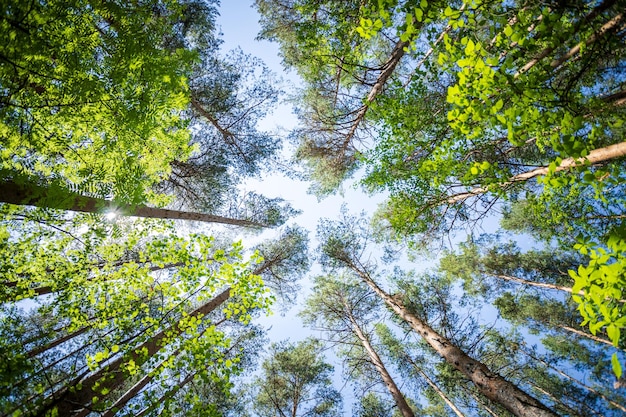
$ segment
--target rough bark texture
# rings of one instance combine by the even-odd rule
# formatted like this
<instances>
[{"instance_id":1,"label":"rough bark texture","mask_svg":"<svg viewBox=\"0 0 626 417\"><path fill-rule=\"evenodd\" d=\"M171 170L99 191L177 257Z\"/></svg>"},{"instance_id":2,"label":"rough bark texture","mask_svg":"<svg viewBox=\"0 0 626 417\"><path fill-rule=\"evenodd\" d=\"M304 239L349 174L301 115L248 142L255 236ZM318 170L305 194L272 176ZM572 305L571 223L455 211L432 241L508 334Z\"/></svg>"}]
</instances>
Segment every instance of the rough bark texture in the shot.
<instances>
[{"instance_id":1,"label":"rough bark texture","mask_svg":"<svg viewBox=\"0 0 626 417\"><path fill-rule=\"evenodd\" d=\"M32 183L19 183L5 179L0 182L0 202L21 205L26 205L89 213L102 213L109 210L124 215L148 218L183 220L188 220L248 227L265 227L266 225L251 221L239 219L235 219L203 213L181 211L149 207L141 205L120 204L113 201L80 195L61 188L57 186L46 187Z\"/></svg>"},{"instance_id":2,"label":"rough bark texture","mask_svg":"<svg viewBox=\"0 0 626 417\"><path fill-rule=\"evenodd\" d=\"M414 315L407 311L401 302L395 299L380 288L363 269L353 263L347 263L361 278L396 314L404 320L445 360L474 383L474 384L483 395L493 401L498 403L515 415L521 417L557 417L555 413L539 401L499 375L493 372L484 364L473 359L462 350L442 335L438 333L427 324Z\"/></svg>"}]
</instances>

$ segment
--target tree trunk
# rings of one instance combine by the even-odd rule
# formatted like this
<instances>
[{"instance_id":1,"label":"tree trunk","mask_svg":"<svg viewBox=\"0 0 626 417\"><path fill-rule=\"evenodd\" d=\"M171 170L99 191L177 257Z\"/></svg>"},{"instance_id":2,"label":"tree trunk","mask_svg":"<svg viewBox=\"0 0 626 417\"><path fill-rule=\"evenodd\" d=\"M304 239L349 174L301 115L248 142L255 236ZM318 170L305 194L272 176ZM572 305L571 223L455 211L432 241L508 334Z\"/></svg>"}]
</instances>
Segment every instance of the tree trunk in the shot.
<instances>
[{"instance_id":1,"label":"tree trunk","mask_svg":"<svg viewBox=\"0 0 626 417\"><path fill-rule=\"evenodd\" d=\"M44 417L48 411L56 406L59 416L64 416L82 412L86 405L90 404L93 398L101 395L99 391L105 388L110 390L122 383L125 377L125 372L119 368L126 362L132 359L138 367L161 349L166 336L181 334L184 330L178 327L165 329L155 335L150 339L134 349L130 354L117 358L96 372L81 380L82 389L70 392L69 388L49 406L39 412L38 416ZM189 314L190 317L208 314L230 298L230 287ZM98 391L94 390L94 385L99 382ZM136 352L144 350L141 355Z\"/></svg>"},{"instance_id":2,"label":"tree trunk","mask_svg":"<svg viewBox=\"0 0 626 417\"><path fill-rule=\"evenodd\" d=\"M415 415L401 392L390 375L381 359L356 321L354 317L350 315L349 318L355 333L357 337L360 341L367 353L374 366L381 376L383 381L387 387L395 402L398 408L404 417L415 417Z\"/></svg>"},{"instance_id":3,"label":"tree trunk","mask_svg":"<svg viewBox=\"0 0 626 417\"><path fill-rule=\"evenodd\" d=\"M548 47L543 50L534 58L522 67L513 77L517 79L521 75L529 70L544 58L546 57L554 51L556 47ZM611 7L616 2L613 0L607 0L594 8L589 14L582 19L582 21L590 22L601 13ZM592 43L609 30L613 28L620 21L613 23L613 19L601 27L591 38L586 41L587 46ZM567 53L558 60L554 60L551 64L551 68L555 68L559 66L568 59L579 51L580 47L581 46L577 45L579 49L572 54ZM569 51L571 52L576 46Z\"/></svg>"},{"instance_id":4,"label":"tree trunk","mask_svg":"<svg viewBox=\"0 0 626 417\"><path fill-rule=\"evenodd\" d=\"M581 337L587 338L596 342L609 345L609 346L613 346L612 342L606 339L590 334L578 329L563 325L559 325L558 327L566 331L577 335Z\"/></svg>"},{"instance_id":5,"label":"tree trunk","mask_svg":"<svg viewBox=\"0 0 626 417\"><path fill-rule=\"evenodd\" d=\"M592 150L588 156L576 159L572 158L565 158L556 169L556 172L567 170L585 163L588 161L590 164L594 164L603 162L621 157L626 156L626 142L622 142L602 148ZM529 171L515 175L505 182L498 185L503 188L515 183L526 181L530 179L548 174L550 167L540 167ZM445 198L444 203L451 204L461 202L471 197L489 192L489 189L485 187L477 187L466 192L454 194Z\"/></svg>"},{"instance_id":6,"label":"tree trunk","mask_svg":"<svg viewBox=\"0 0 626 417\"><path fill-rule=\"evenodd\" d=\"M416 370L419 375L426 380L427 383L440 397L453 411L458 417L465 417L461 411L447 396L435 383L411 358L407 354L407 359Z\"/></svg>"},{"instance_id":7,"label":"tree trunk","mask_svg":"<svg viewBox=\"0 0 626 417\"><path fill-rule=\"evenodd\" d=\"M361 266L349 261L344 260L349 267L400 317L410 325L412 329L416 332L445 360L474 383L480 392L491 400L498 403L515 415L521 417L557 417L555 413L539 401L499 375L493 372L484 364L473 359L462 350L442 335L438 333L427 324L409 312L400 301L396 300L378 286Z\"/></svg>"},{"instance_id":8,"label":"tree trunk","mask_svg":"<svg viewBox=\"0 0 626 417\"><path fill-rule=\"evenodd\" d=\"M266 227L266 225L248 220L228 218L204 213L188 212L150 207L139 205L120 204L110 200L85 196L73 192L54 184L47 187L39 185L33 182L19 183L4 178L0 183L0 202L21 205L26 205L88 213L103 213L107 211L111 211L120 215L160 219L187 220L247 227L255 227L259 228Z\"/></svg>"},{"instance_id":9,"label":"tree trunk","mask_svg":"<svg viewBox=\"0 0 626 417\"><path fill-rule=\"evenodd\" d=\"M385 84L390 77L403 56L405 55L405 49L410 46L410 41L398 41L395 46L389 58L382 67L383 69L369 93L366 99L366 104L362 106L355 117L351 127L346 136L344 141L343 148L345 150L355 134L360 124L365 117L369 106L383 90Z\"/></svg>"},{"instance_id":10,"label":"tree trunk","mask_svg":"<svg viewBox=\"0 0 626 417\"><path fill-rule=\"evenodd\" d=\"M156 334L152 338L136 348L127 357L120 357L107 365L103 368L81 380L82 389L70 393L68 388L74 385L67 386L66 390L58 395L56 400L38 412L37 416L45 417L47 411L51 410L56 406L58 410L58 415L68 415L73 412L81 413L94 397L100 394L93 391L94 384L104 377L113 373L113 377L99 384L98 389L108 388L109 390L121 384L125 377L125 373L120 369L121 365L129 359L140 365L150 358L163 347L161 344L166 336L179 335L184 331L177 327L173 329L171 327ZM191 312L188 316L193 317L200 315L205 315L213 311L229 299L231 295L231 290L230 286L215 297ZM257 276L271 266L273 262L265 262L250 273ZM140 356L136 352L143 350L144 348L148 351ZM81 407L74 412L77 406Z\"/></svg>"},{"instance_id":11,"label":"tree trunk","mask_svg":"<svg viewBox=\"0 0 626 417\"><path fill-rule=\"evenodd\" d=\"M494 274L485 272L485 274L490 275L503 280L510 281L525 285L530 286L547 289L556 290L572 293L572 288L558 285L554 284L543 283L524 279L512 276L501 274ZM577 294L584 295L584 291L581 291Z\"/></svg>"}]
</instances>

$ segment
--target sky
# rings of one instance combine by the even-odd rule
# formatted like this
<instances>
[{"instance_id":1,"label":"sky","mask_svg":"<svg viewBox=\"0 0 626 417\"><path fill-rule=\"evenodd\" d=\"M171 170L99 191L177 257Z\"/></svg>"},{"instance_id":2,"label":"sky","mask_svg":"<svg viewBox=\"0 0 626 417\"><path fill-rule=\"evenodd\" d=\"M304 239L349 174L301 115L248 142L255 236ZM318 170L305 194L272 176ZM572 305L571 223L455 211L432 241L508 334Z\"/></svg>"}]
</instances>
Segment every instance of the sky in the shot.
<instances>
[{"instance_id":1,"label":"sky","mask_svg":"<svg viewBox=\"0 0 626 417\"><path fill-rule=\"evenodd\" d=\"M259 192L269 197L281 197L303 212L290 221L308 229L311 242L311 252L315 257L315 229L320 218L338 218L343 204L347 205L351 214L365 213L370 216L384 199L384 195L369 196L363 193L350 180L343 188L343 193L331 196L320 201L314 196L307 193L308 183L291 179L279 174L275 174L248 181L245 185L246 191ZM257 12L251 5L252 1L234 0L222 0L218 22L224 42L222 46L223 53L239 47L245 52L263 60L266 65L286 81L285 86L288 95L299 82L298 76L293 72L286 73L282 67L277 44L255 39L260 29ZM255 322L268 328L268 337L273 341L280 341L288 339L294 342L311 335L320 336L322 335L305 328L296 314L310 289L311 278L322 273L320 267L314 264L311 270L303 280L302 285L303 289L298 295L298 304L282 314L277 311L273 316L260 318ZM291 111L291 106L283 102L272 114L262 121L259 127L264 130L284 133L297 126L297 119ZM352 388L343 382L340 372L336 372L334 383L336 388L341 390L344 401L344 415L351 415L350 407L354 399ZM412 269L426 269L435 265L435 259L416 265L403 265ZM340 371L341 367L339 360L329 352L326 357L335 367L336 371ZM484 227L491 230L497 225L497 221L492 221ZM260 235L264 237L271 237L274 232L270 231ZM455 241L465 240L465 236L457 236ZM482 317L488 321L493 321L494 317Z\"/></svg>"},{"instance_id":2,"label":"sky","mask_svg":"<svg viewBox=\"0 0 626 417\"><path fill-rule=\"evenodd\" d=\"M259 192L269 197L281 197L302 213L290 221L306 228L309 232L311 254L315 255L315 229L320 218L338 218L343 203L349 203L350 212L354 214L364 211L371 215L383 198L381 195L373 197L364 194L354 187L352 183L345 185L343 194L331 196L320 201L314 196L307 193L309 185L304 182L291 179L279 174L248 181L245 185L247 190ZM298 85L299 79L295 72L286 73L282 67L277 44L255 39L260 29L256 10L252 8L251 1L233 0L222 0L218 21L222 34L224 52L240 47L244 52L262 59L267 66L284 79L287 95ZM268 329L268 336L271 341L280 341L288 339L293 343L312 335L321 336L304 327L300 319L296 314L310 289L311 277L321 274L320 266L314 265L302 282L302 291L298 294L297 305L282 313L276 311L271 317L263 317L254 321ZM275 111L260 123L260 128L269 131L285 132L297 126L297 120L290 105L283 103L277 107ZM351 415L350 408L354 400L352 388L344 384L341 377L339 360L328 351L327 358L335 367L336 371L334 381L335 388L341 391L344 401L344 415ZM272 231L261 236L270 237Z\"/></svg>"}]
</instances>

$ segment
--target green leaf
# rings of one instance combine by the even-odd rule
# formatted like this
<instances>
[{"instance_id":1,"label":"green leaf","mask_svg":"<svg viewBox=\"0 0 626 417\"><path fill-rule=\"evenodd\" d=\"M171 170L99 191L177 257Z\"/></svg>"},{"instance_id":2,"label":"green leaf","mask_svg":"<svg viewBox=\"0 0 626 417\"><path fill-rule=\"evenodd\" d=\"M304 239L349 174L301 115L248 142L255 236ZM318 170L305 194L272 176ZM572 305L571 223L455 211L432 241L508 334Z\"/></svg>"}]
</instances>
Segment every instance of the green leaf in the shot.
<instances>
[{"instance_id":1,"label":"green leaf","mask_svg":"<svg viewBox=\"0 0 626 417\"><path fill-rule=\"evenodd\" d=\"M619 346L618 345L619 340L620 336L620 330L615 324L611 324L607 326L606 331L609 338L615 347Z\"/></svg>"},{"instance_id":2,"label":"green leaf","mask_svg":"<svg viewBox=\"0 0 626 417\"><path fill-rule=\"evenodd\" d=\"M622 374L622 367L617 356L617 353L613 353L611 361L613 371L617 378L617 379L621 378Z\"/></svg>"},{"instance_id":3,"label":"green leaf","mask_svg":"<svg viewBox=\"0 0 626 417\"><path fill-rule=\"evenodd\" d=\"M475 43L470 39L467 44L464 51L466 55L472 55L475 49Z\"/></svg>"},{"instance_id":4,"label":"green leaf","mask_svg":"<svg viewBox=\"0 0 626 417\"><path fill-rule=\"evenodd\" d=\"M513 30L511 26L507 25L504 30L504 34L508 37L511 37Z\"/></svg>"},{"instance_id":5,"label":"green leaf","mask_svg":"<svg viewBox=\"0 0 626 417\"><path fill-rule=\"evenodd\" d=\"M416 8L415 11L415 15L416 19L418 22L422 22L423 16L423 10L419 8Z\"/></svg>"}]
</instances>

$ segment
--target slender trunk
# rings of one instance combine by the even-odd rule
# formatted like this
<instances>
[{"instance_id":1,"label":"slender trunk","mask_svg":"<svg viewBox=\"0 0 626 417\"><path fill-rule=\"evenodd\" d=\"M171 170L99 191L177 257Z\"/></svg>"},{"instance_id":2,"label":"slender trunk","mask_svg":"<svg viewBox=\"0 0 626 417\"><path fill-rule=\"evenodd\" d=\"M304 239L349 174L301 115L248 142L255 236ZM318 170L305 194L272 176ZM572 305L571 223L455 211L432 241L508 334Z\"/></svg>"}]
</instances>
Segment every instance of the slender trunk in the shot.
<instances>
[{"instance_id":1,"label":"slender trunk","mask_svg":"<svg viewBox=\"0 0 626 417\"><path fill-rule=\"evenodd\" d=\"M534 389L550 398L555 404L559 405L568 411L568 415L575 416L581 416L581 414L574 409L563 401L564 399L563 397L557 398L553 395L533 382L530 382L530 384ZM602 415L594 410L587 406L583 403L582 405L596 415L603 417Z\"/></svg>"},{"instance_id":2,"label":"slender trunk","mask_svg":"<svg viewBox=\"0 0 626 417\"><path fill-rule=\"evenodd\" d=\"M626 407L610 399L598 391L579 380L574 378L555 367L542 359L537 357L528 351L520 347L520 351L521 351L531 358L543 364L546 368L551 370L571 381L582 387L588 391L596 395L601 398L612 406L626 413Z\"/></svg>"},{"instance_id":3,"label":"slender trunk","mask_svg":"<svg viewBox=\"0 0 626 417\"><path fill-rule=\"evenodd\" d=\"M600 38L608 32L616 28L620 23L623 19L623 15L624 14L620 13L605 24L597 31L584 42L587 47ZM580 52L582 43L578 43L576 46L572 47L569 51L559 58L552 61L550 65L553 70L557 68L572 57Z\"/></svg>"},{"instance_id":4,"label":"slender trunk","mask_svg":"<svg viewBox=\"0 0 626 417\"><path fill-rule=\"evenodd\" d=\"M69 389L62 395L49 407L40 411L38 415L43 417L51 409L56 406L59 415L68 415L82 411L86 405L90 404L93 397L99 397L102 389L111 389L119 385L125 379L125 373L121 368L123 364L131 360L138 366L150 358L163 347L166 337L171 337L182 333L185 330L177 326L173 328L164 329L145 342L138 346L129 354L115 359L96 372L81 380L82 389L71 392ZM218 307L230 297L230 287L189 314L190 318L200 315L206 315ZM97 390L95 388L95 383L99 383Z\"/></svg>"},{"instance_id":5,"label":"slender trunk","mask_svg":"<svg viewBox=\"0 0 626 417\"><path fill-rule=\"evenodd\" d=\"M161 349L166 336L170 337L181 334L184 330L177 326L163 330L141 345L137 347L127 356L117 358L98 371L81 380L82 389L71 392L67 389L59 395L55 401L47 407L41 410L37 415L44 417L48 411L56 406L59 415L66 415L78 407L77 413L83 412L94 396L99 396L94 390L94 383L100 382L98 389L106 388L110 390L122 383L125 377L124 371L119 369L126 361L133 360L138 367ZM232 294L229 286L218 295L189 314L189 317L203 316L213 311L228 300ZM258 275L271 266L274 262L266 262L252 271L252 275ZM108 377L105 381L99 381L104 377ZM76 384L66 386L68 388ZM141 355L137 353L141 351Z\"/></svg>"},{"instance_id":6,"label":"slender trunk","mask_svg":"<svg viewBox=\"0 0 626 417\"><path fill-rule=\"evenodd\" d=\"M201 103L194 98L191 98L191 104L192 108L202 115L206 119L218 130L224 139L227 144L234 147L240 155L245 162L249 162L249 159L245 153L238 144L236 140L235 134L220 125L217 119L214 118L201 104Z\"/></svg>"},{"instance_id":7,"label":"slender trunk","mask_svg":"<svg viewBox=\"0 0 626 417\"><path fill-rule=\"evenodd\" d=\"M561 325L557 326L561 328L564 330L575 334L579 336L584 337L597 342L600 343L606 344L610 346L613 346L612 342L606 339L590 334L578 329L563 325Z\"/></svg>"},{"instance_id":8,"label":"slender trunk","mask_svg":"<svg viewBox=\"0 0 626 417\"><path fill-rule=\"evenodd\" d=\"M501 274L495 274L485 273L487 274L503 280L510 281L529 286L554 290L564 291L565 292L572 293L572 288L558 285L554 284L543 283L524 279L512 276ZM581 291L577 294L584 295L584 291Z\"/></svg>"},{"instance_id":9,"label":"slender trunk","mask_svg":"<svg viewBox=\"0 0 626 417\"><path fill-rule=\"evenodd\" d=\"M486 404L473 392L469 390L465 389L467 393L468 391L472 397L476 402L478 404L493 417L501 417L496 413Z\"/></svg>"},{"instance_id":10,"label":"slender trunk","mask_svg":"<svg viewBox=\"0 0 626 417\"><path fill-rule=\"evenodd\" d=\"M567 170L588 162L594 164L603 162L621 157L626 156L626 142L622 142L602 148L592 150L588 156L580 158L567 158L561 161L560 165L556 169L557 172ZM512 177L507 181L498 185L503 188L518 182L522 182L540 176L548 174L550 168L544 166L522 173L516 175ZM485 187L477 187L466 192L454 194L445 198L445 203L450 204L461 202L471 197L484 194L490 191Z\"/></svg>"},{"instance_id":11,"label":"slender trunk","mask_svg":"<svg viewBox=\"0 0 626 417\"><path fill-rule=\"evenodd\" d=\"M101 213L111 210L122 215L148 218L182 220L187 220L231 225L247 227L266 227L266 225L256 222L240 219L235 219L203 213L181 211L149 207L141 205L120 204L110 200L85 196L70 191L57 185L42 186L32 182L20 183L7 179L0 181L0 202L21 205L27 205L88 213Z\"/></svg>"},{"instance_id":12,"label":"slender trunk","mask_svg":"<svg viewBox=\"0 0 626 417\"><path fill-rule=\"evenodd\" d=\"M134 417L142 417L147 415L163 403L165 399L171 398L181 389L188 383L192 381L196 374L195 372L191 372L185 379L181 380L178 384L171 388L162 396L154 403L138 412Z\"/></svg>"},{"instance_id":13,"label":"slender trunk","mask_svg":"<svg viewBox=\"0 0 626 417\"><path fill-rule=\"evenodd\" d=\"M395 299L379 287L362 267L349 260L344 260L349 267L400 317L406 322L447 362L473 382L479 391L489 399L500 404L515 415L522 417L556 417L555 413L539 401L499 375L493 372L484 364L473 359L448 339L434 330L430 326L408 311L401 302Z\"/></svg>"},{"instance_id":14,"label":"slender trunk","mask_svg":"<svg viewBox=\"0 0 626 417\"><path fill-rule=\"evenodd\" d=\"M349 319L357 337L360 341L367 353L374 366L381 376L383 381L387 387L395 402L398 408L404 417L415 417L415 415L401 392L390 375L381 359L356 321L350 314Z\"/></svg>"},{"instance_id":15,"label":"slender trunk","mask_svg":"<svg viewBox=\"0 0 626 417\"><path fill-rule=\"evenodd\" d=\"M453 411L458 417L465 417L461 411L447 396L436 384L421 368L417 366L411 358L407 358L414 367L419 375L426 380L427 383L440 397Z\"/></svg>"},{"instance_id":16,"label":"slender trunk","mask_svg":"<svg viewBox=\"0 0 626 417\"><path fill-rule=\"evenodd\" d=\"M398 41L395 46L389 58L382 67L383 69L376 80L366 99L366 104L362 106L356 115L351 127L344 139L343 148L345 150L352 140L360 124L364 119L370 105L382 91L388 79L390 78L401 59L405 54L405 49L410 46L410 41L406 41Z\"/></svg>"},{"instance_id":17,"label":"slender trunk","mask_svg":"<svg viewBox=\"0 0 626 417\"><path fill-rule=\"evenodd\" d=\"M517 78L521 75L529 70L544 58L546 57L554 51L557 47L548 47L543 50L534 58L522 67L513 77ZM591 21L601 13L611 7L616 2L613 0L606 0L595 8L586 16L582 20L582 22ZM593 40L592 42L587 41L587 45L588 45L598 39L597 33L603 34L610 30L609 28L604 28L606 24L592 36ZM563 63L567 59L564 59L563 62L555 63L556 60L551 63L551 67L555 68ZM607 24L611 24L610 20Z\"/></svg>"},{"instance_id":18,"label":"slender trunk","mask_svg":"<svg viewBox=\"0 0 626 417\"><path fill-rule=\"evenodd\" d=\"M503 280L519 283L524 285L566 292L572 294L572 288L570 287L562 286L554 284L542 283L502 274L495 274L484 272L485 274L490 275ZM584 290L580 290L576 295L585 295ZM619 300L615 300L622 303L626 303L626 299L621 299Z\"/></svg>"}]
</instances>

